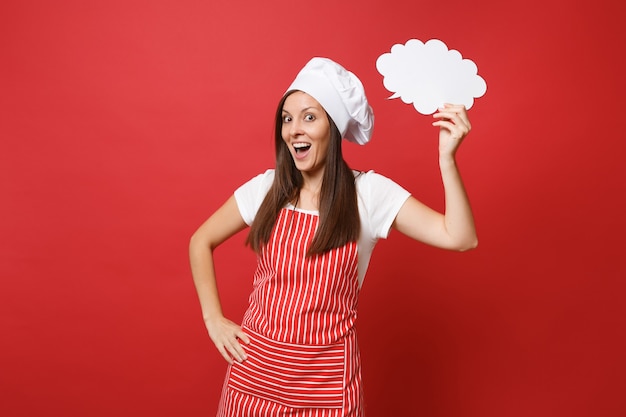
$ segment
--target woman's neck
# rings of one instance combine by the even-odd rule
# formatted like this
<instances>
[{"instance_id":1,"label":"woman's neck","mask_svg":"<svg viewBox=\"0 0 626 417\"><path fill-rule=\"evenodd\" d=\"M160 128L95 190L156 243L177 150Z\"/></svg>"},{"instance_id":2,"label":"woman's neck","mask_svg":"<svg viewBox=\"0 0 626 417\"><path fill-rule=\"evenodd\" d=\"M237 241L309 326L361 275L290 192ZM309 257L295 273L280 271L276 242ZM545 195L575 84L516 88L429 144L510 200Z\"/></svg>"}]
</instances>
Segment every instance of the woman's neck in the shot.
<instances>
[{"instance_id":1,"label":"woman's neck","mask_svg":"<svg viewBox=\"0 0 626 417\"><path fill-rule=\"evenodd\" d=\"M306 210L312 210L319 211L319 204L320 192L322 184L322 175L315 176L311 176L303 174L303 181L296 206Z\"/></svg>"},{"instance_id":2,"label":"woman's neck","mask_svg":"<svg viewBox=\"0 0 626 417\"><path fill-rule=\"evenodd\" d=\"M302 172L303 183L301 189L305 189L318 194L321 189L322 184L323 180L323 169L313 174L305 172Z\"/></svg>"}]
</instances>

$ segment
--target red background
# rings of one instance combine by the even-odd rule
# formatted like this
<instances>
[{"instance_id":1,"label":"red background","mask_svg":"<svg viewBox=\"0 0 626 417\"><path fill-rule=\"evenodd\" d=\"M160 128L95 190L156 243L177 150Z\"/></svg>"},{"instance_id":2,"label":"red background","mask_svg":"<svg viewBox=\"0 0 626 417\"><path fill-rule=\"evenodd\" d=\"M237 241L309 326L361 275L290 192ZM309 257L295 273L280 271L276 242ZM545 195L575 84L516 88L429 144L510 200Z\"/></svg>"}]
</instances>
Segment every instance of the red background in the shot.
<instances>
[{"instance_id":1,"label":"red background","mask_svg":"<svg viewBox=\"0 0 626 417\"><path fill-rule=\"evenodd\" d=\"M226 367L205 333L188 266L187 245L191 232L245 180L273 165L272 120L276 102L302 65L313 55L329 56L361 76L378 119L373 141L363 149L346 143L346 159L356 169L373 169L391 177L432 206L442 208L442 192L437 170L436 133L428 118L389 96L375 67L376 58L396 43L437 37L475 62L489 89L470 111L474 129L458 156L475 211L480 241L478 250L461 254L433 249L395 234L378 245L362 292L359 323L368 416L626 416L625 211L624 138L624 16L617 1L393 1L244 2L240 1L4 1L0 6L0 327L0 416L213 416ZM226 314L239 321L246 304L255 259L239 234L217 251L217 270Z\"/></svg>"}]
</instances>

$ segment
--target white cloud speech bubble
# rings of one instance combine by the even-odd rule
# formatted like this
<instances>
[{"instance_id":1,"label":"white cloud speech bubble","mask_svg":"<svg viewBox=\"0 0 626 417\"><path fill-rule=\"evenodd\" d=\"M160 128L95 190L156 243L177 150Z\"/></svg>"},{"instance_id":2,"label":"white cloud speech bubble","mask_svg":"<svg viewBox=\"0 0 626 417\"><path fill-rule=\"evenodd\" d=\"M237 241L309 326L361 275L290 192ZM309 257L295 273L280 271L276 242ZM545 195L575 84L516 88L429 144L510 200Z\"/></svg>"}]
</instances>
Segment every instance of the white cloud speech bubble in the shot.
<instances>
[{"instance_id":1,"label":"white cloud speech bubble","mask_svg":"<svg viewBox=\"0 0 626 417\"><path fill-rule=\"evenodd\" d=\"M472 107L475 98L479 98L485 94L487 86L485 80L476 74L478 70L475 63L468 59L463 59L458 51L448 49L445 43L437 39L432 39L424 43L416 39L410 39L405 45L396 44L391 48L391 52L382 54L376 61L376 68L383 77L383 84L388 91L395 93L388 99L399 98L406 104L412 104L419 113L427 115L435 112L437 108L445 103L463 104L468 109Z\"/></svg>"}]
</instances>

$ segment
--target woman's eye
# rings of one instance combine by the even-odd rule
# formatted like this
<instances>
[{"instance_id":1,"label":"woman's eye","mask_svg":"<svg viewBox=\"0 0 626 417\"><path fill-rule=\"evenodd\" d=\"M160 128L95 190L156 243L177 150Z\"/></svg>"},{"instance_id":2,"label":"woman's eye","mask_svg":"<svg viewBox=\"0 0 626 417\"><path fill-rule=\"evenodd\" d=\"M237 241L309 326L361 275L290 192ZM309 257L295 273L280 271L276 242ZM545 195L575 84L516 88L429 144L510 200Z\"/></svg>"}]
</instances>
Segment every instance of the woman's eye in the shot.
<instances>
[{"instance_id":1,"label":"woman's eye","mask_svg":"<svg viewBox=\"0 0 626 417\"><path fill-rule=\"evenodd\" d=\"M315 116L311 115L312 114L308 114L305 116L305 120L310 121L311 121L315 120Z\"/></svg>"},{"instance_id":2,"label":"woman's eye","mask_svg":"<svg viewBox=\"0 0 626 417\"><path fill-rule=\"evenodd\" d=\"M287 123L291 121L291 117L289 116L283 116L283 123Z\"/></svg>"}]
</instances>

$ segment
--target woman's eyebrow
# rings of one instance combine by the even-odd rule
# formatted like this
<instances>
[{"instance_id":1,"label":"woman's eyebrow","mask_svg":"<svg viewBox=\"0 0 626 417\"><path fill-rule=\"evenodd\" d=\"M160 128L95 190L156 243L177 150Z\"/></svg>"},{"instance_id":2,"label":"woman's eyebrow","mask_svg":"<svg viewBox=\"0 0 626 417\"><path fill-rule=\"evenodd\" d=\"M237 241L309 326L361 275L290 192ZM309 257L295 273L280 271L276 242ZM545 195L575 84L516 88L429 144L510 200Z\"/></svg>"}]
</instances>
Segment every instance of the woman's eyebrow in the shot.
<instances>
[{"instance_id":1,"label":"woman's eyebrow","mask_svg":"<svg viewBox=\"0 0 626 417\"><path fill-rule=\"evenodd\" d=\"M314 106L311 106L304 108L299 111L301 113L312 110L318 110L318 108ZM285 113L292 114L287 110L283 109L282 112Z\"/></svg>"}]
</instances>

